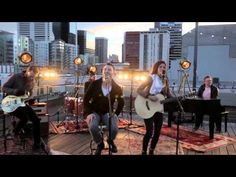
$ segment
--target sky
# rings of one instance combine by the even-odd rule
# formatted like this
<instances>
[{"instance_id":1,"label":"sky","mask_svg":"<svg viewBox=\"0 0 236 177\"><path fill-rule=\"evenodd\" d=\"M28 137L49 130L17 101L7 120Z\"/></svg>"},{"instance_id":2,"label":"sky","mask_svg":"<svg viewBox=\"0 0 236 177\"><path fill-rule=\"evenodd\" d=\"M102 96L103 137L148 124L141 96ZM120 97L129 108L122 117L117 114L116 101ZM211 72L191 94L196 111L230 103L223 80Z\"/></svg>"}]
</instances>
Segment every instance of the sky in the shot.
<instances>
[{"instance_id":1,"label":"sky","mask_svg":"<svg viewBox=\"0 0 236 177\"><path fill-rule=\"evenodd\" d=\"M124 38L124 33L127 31L147 31L151 28L154 28L154 22L78 22L78 30L86 30L92 33L97 37L104 37L108 39L108 55L110 55L114 54L118 55L120 61L121 61L122 55L122 45ZM16 23L12 22L0 22L0 30L3 30L17 34L16 33L17 29L16 28ZM195 26L195 22L183 22L182 29L182 34L184 34L196 27ZM203 25L232 24L236 24L235 22L199 22L199 26Z\"/></svg>"}]
</instances>

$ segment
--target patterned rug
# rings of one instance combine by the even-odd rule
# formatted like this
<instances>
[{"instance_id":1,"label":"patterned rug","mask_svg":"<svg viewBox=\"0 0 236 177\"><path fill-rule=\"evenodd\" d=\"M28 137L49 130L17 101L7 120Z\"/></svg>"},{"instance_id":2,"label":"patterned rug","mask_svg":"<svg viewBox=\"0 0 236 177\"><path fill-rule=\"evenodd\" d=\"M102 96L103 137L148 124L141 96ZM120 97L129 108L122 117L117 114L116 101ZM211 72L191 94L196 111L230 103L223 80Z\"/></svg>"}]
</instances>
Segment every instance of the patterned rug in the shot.
<instances>
[{"instance_id":1,"label":"patterned rug","mask_svg":"<svg viewBox=\"0 0 236 177\"><path fill-rule=\"evenodd\" d=\"M55 134L72 133L79 133L88 132L88 126L85 120L80 120L79 119L78 124L76 120L67 120L65 121L59 122L59 123L55 121L50 122L50 127L49 129L50 133ZM126 128L128 126L129 122L125 119L119 119L119 121L118 125L119 129Z\"/></svg>"},{"instance_id":2,"label":"patterned rug","mask_svg":"<svg viewBox=\"0 0 236 177\"><path fill-rule=\"evenodd\" d=\"M22 142L19 144L15 144L13 140L12 139L8 139L6 142L7 148L5 152L4 145L3 141L4 143L3 137L1 140L0 138L1 143L0 144L0 155L49 155L49 151L50 151L47 146L46 148L45 146L45 150L42 148L36 151L33 151L32 148L33 142L31 138L26 138L24 142Z\"/></svg>"},{"instance_id":3,"label":"patterned rug","mask_svg":"<svg viewBox=\"0 0 236 177\"><path fill-rule=\"evenodd\" d=\"M126 136L119 134L118 134L114 142L115 142L116 145L117 143L118 153L113 153L113 155L141 155L142 145L143 136L141 136L138 138L129 136L129 134L126 134ZM172 139L166 136L160 136L158 143L154 152L155 155L176 155L176 142ZM103 156L104 155L108 155L109 153L108 148L108 144L105 144L105 150L102 151ZM180 143L178 150L178 154L183 156L184 152L182 147Z\"/></svg>"},{"instance_id":4,"label":"patterned rug","mask_svg":"<svg viewBox=\"0 0 236 177\"><path fill-rule=\"evenodd\" d=\"M200 152L204 152L218 148L221 146L225 146L236 142L236 139L221 135L217 134L214 134L214 139L210 140L209 139L209 133L205 131L199 130L193 133L191 129L180 126L179 133L179 141L182 145L183 148ZM176 141L177 133L177 129L176 125L172 125L172 127L169 127L165 124L163 124L161 132L161 135L164 135L171 138L171 139ZM135 132L141 134L145 134L145 127L140 127L136 128L132 128L128 130Z\"/></svg>"}]
</instances>

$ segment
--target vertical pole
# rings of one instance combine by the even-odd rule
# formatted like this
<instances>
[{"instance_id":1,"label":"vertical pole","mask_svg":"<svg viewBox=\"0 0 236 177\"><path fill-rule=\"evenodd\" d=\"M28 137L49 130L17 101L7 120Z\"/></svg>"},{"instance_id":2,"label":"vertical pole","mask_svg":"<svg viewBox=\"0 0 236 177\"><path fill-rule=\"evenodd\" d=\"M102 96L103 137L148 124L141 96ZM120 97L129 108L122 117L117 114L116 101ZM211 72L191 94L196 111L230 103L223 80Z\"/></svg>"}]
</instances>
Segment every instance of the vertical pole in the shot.
<instances>
[{"instance_id":1,"label":"vertical pole","mask_svg":"<svg viewBox=\"0 0 236 177\"><path fill-rule=\"evenodd\" d=\"M196 78L197 64L197 60L198 44L198 22L196 22L195 27L195 32L194 47L194 57L193 72L193 91L196 91Z\"/></svg>"},{"instance_id":2,"label":"vertical pole","mask_svg":"<svg viewBox=\"0 0 236 177\"><path fill-rule=\"evenodd\" d=\"M133 91L133 72L131 69L131 86L130 99L130 125L132 125L132 109L133 103L131 102L133 102L132 98L133 100L133 95L132 97Z\"/></svg>"},{"instance_id":3,"label":"vertical pole","mask_svg":"<svg viewBox=\"0 0 236 177\"><path fill-rule=\"evenodd\" d=\"M39 102L39 88L40 82L39 84L40 80L39 82L40 77L38 73L38 75L37 88L37 102Z\"/></svg>"}]
</instances>

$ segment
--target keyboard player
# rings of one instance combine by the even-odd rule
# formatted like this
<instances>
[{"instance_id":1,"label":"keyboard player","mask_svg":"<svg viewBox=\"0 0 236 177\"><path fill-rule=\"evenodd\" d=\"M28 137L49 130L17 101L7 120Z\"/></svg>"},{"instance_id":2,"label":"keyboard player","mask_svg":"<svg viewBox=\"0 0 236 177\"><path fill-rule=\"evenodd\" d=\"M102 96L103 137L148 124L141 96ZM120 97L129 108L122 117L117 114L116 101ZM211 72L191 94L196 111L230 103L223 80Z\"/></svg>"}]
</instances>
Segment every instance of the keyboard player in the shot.
<instances>
[{"instance_id":1,"label":"keyboard player","mask_svg":"<svg viewBox=\"0 0 236 177\"><path fill-rule=\"evenodd\" d=\"M203 118L204 114L208 114L210 119L209 118L209 122L215 122L216 124L216 131L220 132L220 122L221 124L220 117L220 111L217 110L218 105L215 106L214 103L217 103L213 100L216 100L218 96L219 90L218 92L218 88L213 85L212 78L210 75L208 75L204 77L204 84L200 86L200 87L197 93L197 96L201 99L207 101L203 101L199 102L202 103L198 105L198 111L197 109L195 113L196 117L195 126L193 130L196 131L198 130L203 121ZM214 123L210 129L213 128L213 132L214 130ZM214 137L209 137L212 138Z\"/></svg>"}]
</instances>

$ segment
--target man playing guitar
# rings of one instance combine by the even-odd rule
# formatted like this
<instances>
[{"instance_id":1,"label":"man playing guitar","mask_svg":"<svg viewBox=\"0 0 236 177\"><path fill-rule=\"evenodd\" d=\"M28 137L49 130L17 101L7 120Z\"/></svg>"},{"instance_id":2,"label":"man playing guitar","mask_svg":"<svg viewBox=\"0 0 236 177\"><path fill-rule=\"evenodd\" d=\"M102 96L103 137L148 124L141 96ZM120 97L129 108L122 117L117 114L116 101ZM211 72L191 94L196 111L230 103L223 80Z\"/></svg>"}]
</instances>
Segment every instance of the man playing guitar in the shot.
<instances>
[{"instance_id":1,"label":"man playing guitar","mask_svg":"<svg viewBox=\"0 0 236 177\"><path fill-rule=\"evenodd\" d=\"M4 85L3 84L2 90L5 95L5 96L10 95L21 96L26 95L31 96L34 85L35 78L36 74L38 74L39 71L37 67L33 66L29 66L26 70L21 73L19 73L12 75ZM40 120L33 109L27 104L23 106L19 106L17 109L10 113L10 114L19 118L19 121L14 130L14 132L15 140L19 138L19 133L22 128L27 124L28 120L32 121L33 127L33 140L34 138L33 150L40 150Z\"/></svg>"}]
</instances>

